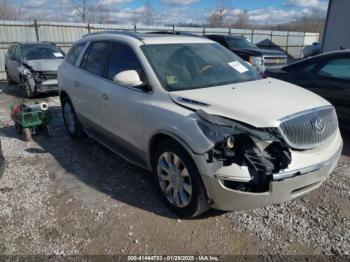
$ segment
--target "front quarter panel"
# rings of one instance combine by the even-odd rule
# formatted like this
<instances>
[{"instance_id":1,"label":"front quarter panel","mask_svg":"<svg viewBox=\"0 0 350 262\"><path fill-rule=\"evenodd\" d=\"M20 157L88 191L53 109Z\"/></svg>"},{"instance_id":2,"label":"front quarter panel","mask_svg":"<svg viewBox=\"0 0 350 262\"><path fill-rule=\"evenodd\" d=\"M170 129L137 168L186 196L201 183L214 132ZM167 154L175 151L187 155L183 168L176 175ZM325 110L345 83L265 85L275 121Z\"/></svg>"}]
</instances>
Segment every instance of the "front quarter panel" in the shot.
<instances>
[{"instance_id":1,"label":"front quarter panel","mask_svg":"<svg viewBox=\"0 0 350 262\"><path fill-rule=\"evenodd\" d=\"M152 102L147 104L144 108L144 135L148 145L153 137L158 134L165 134L170 136L179 141L182 141L194 154L203 154L213 147L213 143L205 137L197 125L195 117L195 113L176 104L172 101L168 95L164 94L162 101L157 99Z\"/></svg>"}]
</instances>

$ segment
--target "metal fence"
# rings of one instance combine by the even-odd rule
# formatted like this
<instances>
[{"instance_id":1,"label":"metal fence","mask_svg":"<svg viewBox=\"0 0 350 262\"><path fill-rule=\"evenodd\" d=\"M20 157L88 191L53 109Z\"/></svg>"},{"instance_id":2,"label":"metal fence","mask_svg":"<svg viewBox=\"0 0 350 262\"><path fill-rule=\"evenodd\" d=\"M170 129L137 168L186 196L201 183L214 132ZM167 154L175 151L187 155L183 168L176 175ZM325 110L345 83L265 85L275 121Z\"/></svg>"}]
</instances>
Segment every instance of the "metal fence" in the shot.
<instances>
[{"instance_id":1,"label":"metal fence","mask_svg":"<svg viewBox=\"0 0 350 262\"><path fill-rule=\"evenodd\" d=\"M202 35L211 34L227 34L244 36L259 46L267 48L280 49L286 51L292 59L301 57L303 47L318 41L319 33L292 32L282 31L253 30L247 29L191 27L165 26L129 25L122 24L120 25L106 24L67 23L28 21L0 21L0 79L5 78L4 56L8 48L12 43L21 42L32 42L47 41L55 43L65 51L68 51L72 44L86 34L100 31L111 30L117 30L139 32L164 31L183 31L190 32Z\"/></svg>"}]
</instances>

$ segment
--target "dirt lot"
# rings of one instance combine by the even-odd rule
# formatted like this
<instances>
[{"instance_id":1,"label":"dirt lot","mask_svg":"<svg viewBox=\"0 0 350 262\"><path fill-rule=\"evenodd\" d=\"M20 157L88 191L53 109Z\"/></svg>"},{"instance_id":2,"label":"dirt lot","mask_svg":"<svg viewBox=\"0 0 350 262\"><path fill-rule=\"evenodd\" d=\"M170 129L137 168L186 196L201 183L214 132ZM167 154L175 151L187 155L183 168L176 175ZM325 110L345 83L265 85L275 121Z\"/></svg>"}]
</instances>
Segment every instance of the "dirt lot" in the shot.
<instances>
[{"instance_id":1,"label":"dirt lot","mask_svg":"<svg viewBox=\"0 0 350 262\"><path fill-rule=\"evenodd\" d=\"M350 254L350 159L349 138L347 138L343 156L336 170L322 187L302 199L283 204L250 211L224 213L216 211L211 211L203 217L191 220L181 220L163 206L155 190L151 175L129 164L91 139L76 141L69 138L64 128L58 98L54 96L46 96L39 99L49 102L54 118L52 129L53 137L49 138L44 135L36 136L31 143L24 142L21 136L17 134L9 117L8 104L21 101L21 96L14 85L9 87L3 82L0 87L0 117L1 125L0 134L4 155L7 161L4 175L0 182L0 254L208 254Z\"/></svg>"}]
</instances>

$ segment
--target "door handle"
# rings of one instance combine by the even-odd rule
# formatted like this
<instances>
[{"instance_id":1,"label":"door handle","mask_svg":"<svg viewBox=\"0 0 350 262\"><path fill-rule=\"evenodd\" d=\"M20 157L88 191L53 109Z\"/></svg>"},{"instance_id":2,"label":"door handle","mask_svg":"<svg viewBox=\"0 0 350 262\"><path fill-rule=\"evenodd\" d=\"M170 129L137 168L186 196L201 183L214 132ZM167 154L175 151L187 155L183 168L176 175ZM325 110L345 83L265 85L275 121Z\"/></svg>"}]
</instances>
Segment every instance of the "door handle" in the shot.
<instances>
[{"instance_id":1,"label":"door handle","mask_svg":"<svg viewBox=\"0 0 350 262\"><path fill-rule=\"evenodd\" d=\"M80 87L80 83L77 81L74 82L74 87Z\"/></svg>"},{"instance_id":2,"label":"door handle","mask_svg":"<svg viewBox=\"0 0 350 262\"><path fill-rule=\"evenodd\" d=\"M107 100L110 98L106 95L108 94L103 93L101 96L103 100Z\"/></svg>"}]
</instances>

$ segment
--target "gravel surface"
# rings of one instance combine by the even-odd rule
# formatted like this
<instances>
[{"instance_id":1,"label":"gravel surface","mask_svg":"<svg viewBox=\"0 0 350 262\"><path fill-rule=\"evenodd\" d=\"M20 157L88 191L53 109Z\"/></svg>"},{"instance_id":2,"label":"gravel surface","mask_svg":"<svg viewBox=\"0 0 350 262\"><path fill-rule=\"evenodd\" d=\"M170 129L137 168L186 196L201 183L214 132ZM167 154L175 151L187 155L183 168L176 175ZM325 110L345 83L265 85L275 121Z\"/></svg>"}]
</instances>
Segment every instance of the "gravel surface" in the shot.
<instances>
[{"instance_id":1,"label":"gravel surface","mask_svg":"<svg viewBox=\"0 0 350 262\"><path fill-rule=\"evenodd\" d=\"M17 134L9 117L8 104L21 102L20 94L14 88L1 83L0 104L1 124L0 135L4 155L6 159L6 170L0 181L0 254L270 254L350 254L350 158L348 142L341 161L328 180L317 190L299 200L255 210L227 213L212 211L200 218L192 220L181 220L164 207L157 194L150 174L127 163L114 154L89 138L77 142L68 137L64 129L58 97L45 96L38 99L49 102L54 118L52 129L53 137L48 137L44 134L37 134L31 143L23 141L21 135Z\"/></svg>"}]
</instances>

